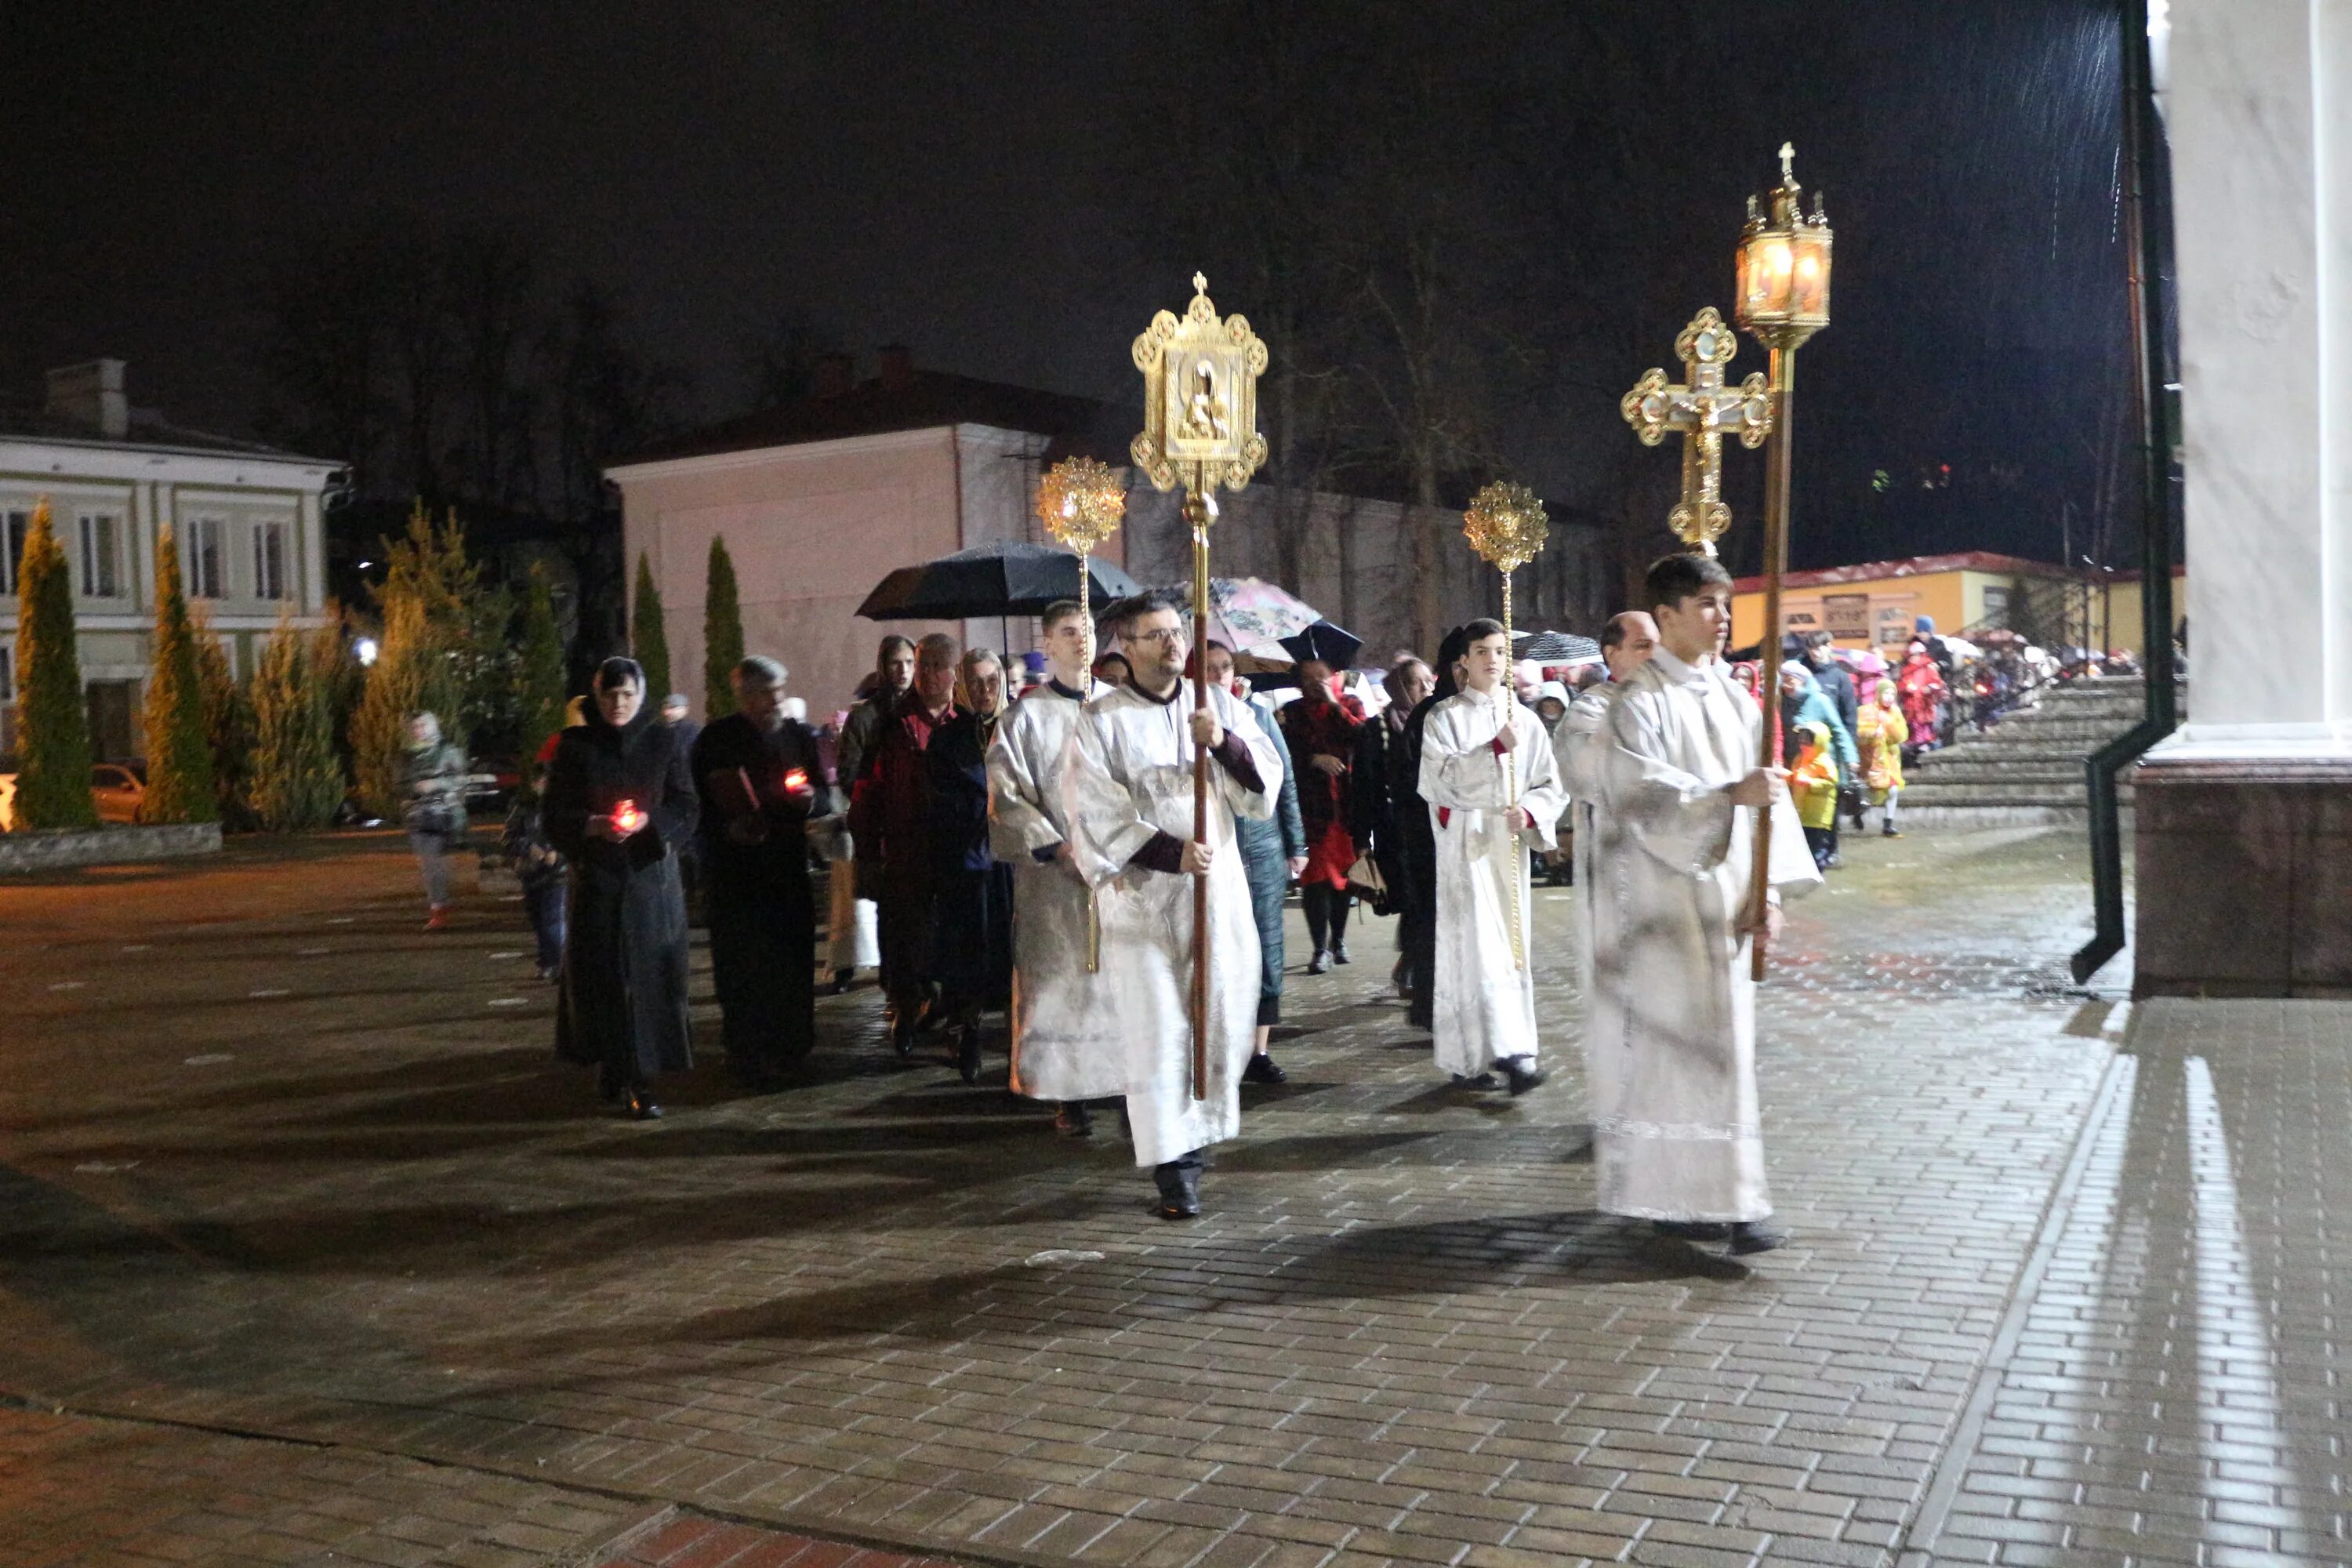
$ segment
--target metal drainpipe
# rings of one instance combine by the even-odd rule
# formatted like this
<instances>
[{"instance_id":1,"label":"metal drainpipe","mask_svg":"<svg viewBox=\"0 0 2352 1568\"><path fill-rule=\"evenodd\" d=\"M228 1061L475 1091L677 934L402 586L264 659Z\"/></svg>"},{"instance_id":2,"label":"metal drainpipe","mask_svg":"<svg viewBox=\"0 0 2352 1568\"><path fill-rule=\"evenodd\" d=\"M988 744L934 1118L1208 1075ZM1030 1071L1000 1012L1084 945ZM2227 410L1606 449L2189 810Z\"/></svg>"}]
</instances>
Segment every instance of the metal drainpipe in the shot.
<instances>
[{"instance_id":1,"label":"metal drainpipe","mask_svg":"<svg viewBox=\"0 0 2352 1568\"><path fill-rule=\"evenodd\" d=\"M2139 722L2087 759L2095 933L2072 958L2074 982L2082 984L2122 950L2126 937L2117 775L2178 725L2172 637L2171 543L2180 500L2163 395L2176 376L2156 291L2162 289L2170 255L2171 213L2162 129L2156 112L2147 0L2126 0L2122 7L2125 130L2129 155L2125 204L2130 246L2128 298L2134 332L2134 378L2140 424L2142 519L2140 557L2146 711Z\"/></svg>"}]
</instances>

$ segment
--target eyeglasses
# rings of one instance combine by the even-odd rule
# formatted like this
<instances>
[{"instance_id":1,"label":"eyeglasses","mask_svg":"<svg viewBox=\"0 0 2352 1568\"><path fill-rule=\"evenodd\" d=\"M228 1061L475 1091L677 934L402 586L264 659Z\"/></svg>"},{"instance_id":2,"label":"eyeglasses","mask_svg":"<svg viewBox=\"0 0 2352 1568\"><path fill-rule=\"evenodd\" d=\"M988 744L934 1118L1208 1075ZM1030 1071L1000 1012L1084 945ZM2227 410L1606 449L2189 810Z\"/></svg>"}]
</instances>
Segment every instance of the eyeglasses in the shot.
<instances>
[{"instance_id":1,"label":"eyeglasses","mask_svg":"<svg viewBox=\"0 0 2352 1568\"><path fill-rule=\"evenodd\" d=\"M1153 643L1164 647L1172 646L1181 641L1184 633L1179 628L1168 628L1160 630L1126 634L1124 640L1132 643Z\"/></svg>"}]
</instances>

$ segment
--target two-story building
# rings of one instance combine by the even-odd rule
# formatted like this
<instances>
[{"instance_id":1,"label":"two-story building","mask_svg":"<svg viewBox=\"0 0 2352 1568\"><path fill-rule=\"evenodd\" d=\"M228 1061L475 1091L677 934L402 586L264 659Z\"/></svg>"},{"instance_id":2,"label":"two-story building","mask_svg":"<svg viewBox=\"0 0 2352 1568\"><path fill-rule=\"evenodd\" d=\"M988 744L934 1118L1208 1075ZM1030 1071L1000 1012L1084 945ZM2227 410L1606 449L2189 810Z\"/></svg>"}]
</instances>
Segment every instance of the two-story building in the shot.
<instances>
[{"instance_id":1,"label":"two-story building","mask_svg":"<svg viewBox=\"0 0 2352 1568\"><path fill-rule=\"evenodd\" d=\"M321 512L344 479L339 463L182 428L127 401L123 361L103 359L48 373L46 401L38 409L0 407L0 752L14 749L18 570L35 505L47 497L73 584L79 659L88 695L94 754L101 758L134 758L144 752L141 705L151 662L156 551L161 528L173 528L186 594L226 647L233 669L244 673L280 616L290 613L299 624L319 625L325 601Z\"/></svg>"}]
</instances>

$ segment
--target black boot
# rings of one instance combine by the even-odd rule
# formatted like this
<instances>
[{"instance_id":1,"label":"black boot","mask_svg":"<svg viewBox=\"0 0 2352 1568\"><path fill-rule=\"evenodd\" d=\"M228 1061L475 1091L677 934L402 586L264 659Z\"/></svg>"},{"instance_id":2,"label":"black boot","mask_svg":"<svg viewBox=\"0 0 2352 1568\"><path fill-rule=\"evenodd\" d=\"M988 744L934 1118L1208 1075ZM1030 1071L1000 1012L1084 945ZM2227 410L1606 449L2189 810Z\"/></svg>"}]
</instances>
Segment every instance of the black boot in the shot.
<instances>
[{"instance_id":1,"label":"black boot","mask_svg":"<svg viewBox=\"0 0 2352 1568\"><path fill-rule=\"evenodd\" d=\"M1180 1220L1196 1217L1202 1213L1198 1187L1200 1170L1197 1155L1191 1155L1155 1166L1154 1177L1160 1197L1160 1215L1164 1219Z\"/></svg>"},{"instance_id":2,"label":"black boot","mask_svg":"<svg viewBox=\"0 0 2352 1568\"><path fill-rule=\"evenodd\" d=\"M1287 1072L1273 1061L1268 1052L1259 1052L1252 1056L1243 1073L1243 1081L1259 1084L1276 1085L1287 1082Z\"/></svg>"}]
</instances>

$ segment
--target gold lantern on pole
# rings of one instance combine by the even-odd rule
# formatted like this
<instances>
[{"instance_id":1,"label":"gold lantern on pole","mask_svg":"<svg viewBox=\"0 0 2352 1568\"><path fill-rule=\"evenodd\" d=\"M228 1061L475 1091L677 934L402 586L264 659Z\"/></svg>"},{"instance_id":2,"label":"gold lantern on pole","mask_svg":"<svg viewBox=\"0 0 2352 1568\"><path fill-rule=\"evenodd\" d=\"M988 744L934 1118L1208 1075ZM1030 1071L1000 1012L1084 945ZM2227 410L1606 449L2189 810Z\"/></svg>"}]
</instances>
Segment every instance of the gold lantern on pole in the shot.
<instances>
[{"instance_id":1,"label":"gold lantern on pole","mask_svg":"<svg viewBox=\"0 0 2352 1568\"><path fill-rule=\"evenodd\" d=\"M1819 192L1810 218L1801 210L1802 190L1793 175L1793 145L1780 147L1781 180L1760 205L1753 195L1737 251L1737 322L1769 351L1768 382L1773 405L1764 507L1764 606L1761 673L1766 717L1760 765L1779 764L1778 693L1783 637L1781 595L1788 558L1796 353L1814 333L1829 325L1832 236ZM1752 948L1752 974L1760 980L1765 967L1764 918L1768 900L1771 811L1759 812L1748 916L1757 932Z\"/></svg>"},{"instance_id":2,"label":"gold lantern on pole","mask_svg":"<svg viewBox=\"0 0 2352 1568\"><path fill-rule=\"evenodd\" d=\"M1205 631L1209 610L1209 529L1217 513L1213 495L1219 487L1238 492L1267 457L1267 443L1256 427L1256 381L1268 365L1268 350L1240 314L1221 318L1206 293L1206 277L1194 273L1195 295L1181 320L1163 310L1132 344L1132 357L1145 382L1145 426L1129 447L1138 467L1160 491L1184 488L1182 513L1192 541L1194 630L1192 675L1196 700L1206 707ZM1196 1100L1206 1095L1210 939L1207 879L1195 879L1192 1017L1193 1042L1192 1085ZM1209 757L1196 746L1194 761L1195 840L1205 841L1208 830Z\"/></svg>"},{"instance_id":3,"label":"gold lantern on pole","mask_svg":"<svg viewBox=\"0 0 2352 1568\"><path fill-rule=\"evenodd\" d=\"M1511 658L1513 612L1512 573L1536 557L1548 539L1548 518L1540 500L1525 485L1497 481L1482 488L1465 514L1464 531L1474 551L1501 572L1501 601L1507 661ZM1511 942L1515 971L1526 968L1525 943L1518 859L1525 852L1513 837L1515 860L1509 876ZM1515 751L1504 752L1507 809L1517 808L1518 795ZM1497 717L1502 727L1510 724L1514 694L1507 665L1505 682L1497 694Z\"/></svg>"},{"instance_id":4,"label":"gold lantern on pole","mask_svg":"<svg viewBox=\"0 0 2352 1568\"><path fill-rule=\"evenodd\" d=\"M1078 601L1086 641L1086 663L1090 668L1096 658L1090 596L1090 554L1120 528L1126 506L1126 487L1109 467L1089 457L1064 458L1045 474L1040 482L1035 511L1046 531L1078 556ZM1099 913L1095 889L1087 888L1087 972L1099 972L1100 950Z\"/></svg>"}]
</instances>

